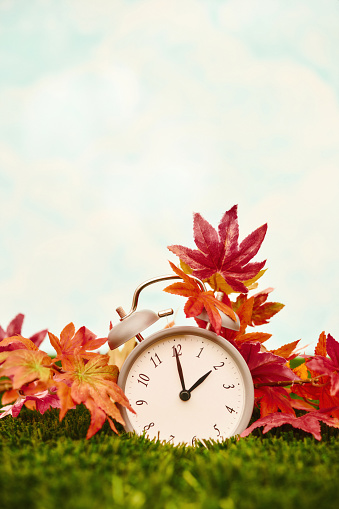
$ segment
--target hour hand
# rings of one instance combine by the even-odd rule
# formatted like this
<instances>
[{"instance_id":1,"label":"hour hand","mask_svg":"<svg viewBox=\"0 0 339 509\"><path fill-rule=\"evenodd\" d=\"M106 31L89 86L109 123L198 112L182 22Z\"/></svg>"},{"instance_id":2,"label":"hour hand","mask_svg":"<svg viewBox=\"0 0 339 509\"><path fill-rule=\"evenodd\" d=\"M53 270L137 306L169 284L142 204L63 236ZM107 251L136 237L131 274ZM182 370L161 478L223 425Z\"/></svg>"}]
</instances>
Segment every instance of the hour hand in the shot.
<instances>
[{"instance_id":1,"label":"hour hand","mask_svg":"<svg viewBox=\"0 0 339 509\"><path fill-rule=\"evenodd\" d=\"M209 375L212 371L211 369L209 372L208 372L197 380L188 391L190 393L202 383Z\"/></svg>"}]
</instances>

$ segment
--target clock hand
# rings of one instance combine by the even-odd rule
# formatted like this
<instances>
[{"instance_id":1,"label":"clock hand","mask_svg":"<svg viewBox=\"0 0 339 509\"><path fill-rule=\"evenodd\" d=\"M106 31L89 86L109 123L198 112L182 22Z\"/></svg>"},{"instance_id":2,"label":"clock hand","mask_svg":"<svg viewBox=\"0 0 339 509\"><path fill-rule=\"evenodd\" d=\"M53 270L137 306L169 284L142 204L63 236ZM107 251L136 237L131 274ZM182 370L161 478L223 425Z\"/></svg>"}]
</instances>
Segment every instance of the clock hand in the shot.
<instances>
[{"instance_id":1,"label":"clock hand","mask_svg":"<svg viewBox=\"0 0 339 509\"><path fill-rule=\"evenodd\" d=\"M179 396L182 401L186 401L190 399L190 392L186 390L185 385L183 374L183 372L181 364L177 350L174 348L175 355L176 359L178 372L182 387L182 391L179 394Z\"/></svg>"},{"instance_id":2,"label":"clock hand","mask_svg":"<svg viewBox=\"0 0 339 509\"><path fill-rule=\"evenodd\" d=\"M211 369L209 372L208 372L197 380L187 392L190 393L202 383L209 375L212 371Z\"/></svg>"},{"instance_id":3,"label":"clock hand","mask_svg":"<svg viewBox=\"0 0 339 509\"><path fill-rule=\"evenodd\" d=\"M178 372L182 387L182 391L186 391L184 379L183 372L181 364L177 350L174 348L175 355L176 359Z\"/></svg>"}]
</instances>

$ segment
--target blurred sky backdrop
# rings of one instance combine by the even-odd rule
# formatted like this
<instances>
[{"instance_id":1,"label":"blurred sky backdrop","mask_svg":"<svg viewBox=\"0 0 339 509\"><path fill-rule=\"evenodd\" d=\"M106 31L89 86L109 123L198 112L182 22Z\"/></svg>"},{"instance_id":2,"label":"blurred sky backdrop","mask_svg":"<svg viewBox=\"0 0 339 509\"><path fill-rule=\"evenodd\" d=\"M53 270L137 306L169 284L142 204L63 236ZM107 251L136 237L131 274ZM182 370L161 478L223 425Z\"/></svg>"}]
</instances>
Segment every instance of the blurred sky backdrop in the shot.
<instances>
[{"instance_id":1,"label":"blurred sky backdrop","mask_svg":"<svg viewBox=\"0 0 339 509\"><path fill-rule=\"evenodd\" d=\"M19 311L26 315L22 334L26 337L45 327L57 335L72 320L77 328L85 325L99 336L107 336L110 319L117 323L115 308L120 304L128 310L135 287L146 279L170 272L168 260L177 261L166 245L181 244L193 248L192 212L199 212L216 227L224 212L238 203L241 240L261 224L268 222L268 234L254 261L268 260L258 288L275 287L270 299L285 303L285 308L260 330L274 334L265 345L271 349L300 338L311 352L322 329L339 339L338 289L339 145L339 1L331 0L0 0L0 323L4 328ZM185 299L162 293L163 284L143 291L140 307L183 307ZM178 324L186 321L179 313ZM45 341L45 350L52 351Z\"/></svg>"}]
</instances>

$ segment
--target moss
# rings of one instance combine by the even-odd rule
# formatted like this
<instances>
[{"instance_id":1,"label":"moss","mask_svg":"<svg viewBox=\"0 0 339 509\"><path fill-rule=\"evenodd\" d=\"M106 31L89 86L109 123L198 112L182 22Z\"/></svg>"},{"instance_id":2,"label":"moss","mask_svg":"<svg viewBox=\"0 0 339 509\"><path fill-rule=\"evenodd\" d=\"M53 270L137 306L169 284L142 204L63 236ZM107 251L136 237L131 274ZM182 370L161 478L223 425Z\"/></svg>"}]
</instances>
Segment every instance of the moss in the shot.
<instances>
[{"instance_id":1,"label":"moss","mask_svg":"<svg viewBox=\"0 0 339 509\"><path fill-rule=\"evenodd\" d=\"M136 508L173 509L181 508L234 509L303 507L310 509L322 506L328 509L337 507L337 483L339 468L337 459L339 454L338 431L324 428L324 439L320 443L304 433L281 429L265 435L252 436L239 440L233 438L219 444L211 441L193 448L181 446L177 447L122 432L120 436L114 435L108 424L88 442L85 438L91 417L85 407L81 406L67 414L60 424L57 410L53 409L42 416L36 411L24 410L17 419L6 417L0 421L0 488L2 508L49 509L55 508L74 509Z\"/></svg>"}]
</instances>

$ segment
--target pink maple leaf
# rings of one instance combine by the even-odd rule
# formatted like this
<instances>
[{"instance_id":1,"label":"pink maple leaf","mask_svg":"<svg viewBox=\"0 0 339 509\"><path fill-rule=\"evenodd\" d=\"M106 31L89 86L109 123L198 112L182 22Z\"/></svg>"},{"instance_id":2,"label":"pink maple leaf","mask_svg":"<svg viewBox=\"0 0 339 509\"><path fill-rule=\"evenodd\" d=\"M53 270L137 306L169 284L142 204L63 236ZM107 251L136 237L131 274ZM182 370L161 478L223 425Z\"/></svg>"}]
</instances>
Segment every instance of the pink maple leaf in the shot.
<instances>
[{"instance_id":1,"label":"pink maple leaf","mask_svg":"<svg viewBox=\"0 0 339 509\"><path fill-rule=\"evenodd\" d=\"M15 338L9 345L5 346L1 346L1 343L3 339L16 336L21 334L22 327L24 319L24 315L20 313L11 321L6 330L5 330L0 326L0 352L5 351L11 351L15 350L19 348L23 348L22 344L18 342L15 342ZM36 333L29 338L35 345L37 347L39 347L43 341L47 333L47 330L43 330L37 333Z\"/></svg>"},{"instance_id":2,"label":"pink maple leaf","mask_svg":"<svg viewBox=\"0 0 339 509\"><path fill-rule=\"evenodd\" d=\"M59 398L56 394L52 394L47 390L40 392L33 395L23 396L25 397L20 396L15 402L14 404L5 406L0 409L0 418L10 415L14 417L18 416L25 402L31 400L36 402L36 409L42 414L52 407L55 408L60 408L60 402Z\"/></svg>"},{"instance_id":3,"label":"pink maple leaf","mask_svg":"<svg viewBox=\"0 0 339 509\"><path fill-rule=\"evenodd\" d=\"M291 369L286 366L286 359L270 352L262 351L260 350L261 346L260 343L245 342L238 346L241 353L246 361L251 372L254 383L276 382L286 380L299 380L299 378Z\"/></svg>"},{"instance_id":4,"label":"pink maple leaf","mask_svg":"<svg viewBox=\"0 0 339 509\"><path fill-rule=\"evenodd\" d=\"M242 437L246 437L255 429L259 427L264 426L263 432L264 434L276 427L279 427L285 424L289 424L295 428L300 429L313 435L317 440L321 440L321 430L319 421L325 422L327 425L339 428L339 419L329 417L326 411L319 411L310 412L299 417L289 414L278 412L272 413L256 421L239 435Z\"/></svg>"},{"instance_id":5,"label":"pink maple leaf","mask_svg":"<svg viewBox=\"0 0 339 509\"><path fill-rule=\"evenodd\" d=\"M220 274L231 288L237 292L247 293L248 289L243 282L251 279L258 274L266 262L249 263L259 250L267 230L267 224L262 225L249 235L238 245L239 227L238 229L237 204L225 213L221 220L217 231L198 213L194 213L194 240L198 249L192 249L178 245L167 246L169 250L175 254L192 269L193 275L203 280L210 278L215 274Z\"/></svg>"}]
</instances>

